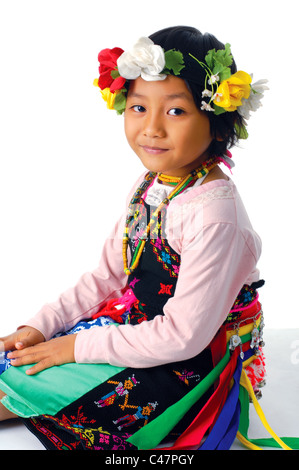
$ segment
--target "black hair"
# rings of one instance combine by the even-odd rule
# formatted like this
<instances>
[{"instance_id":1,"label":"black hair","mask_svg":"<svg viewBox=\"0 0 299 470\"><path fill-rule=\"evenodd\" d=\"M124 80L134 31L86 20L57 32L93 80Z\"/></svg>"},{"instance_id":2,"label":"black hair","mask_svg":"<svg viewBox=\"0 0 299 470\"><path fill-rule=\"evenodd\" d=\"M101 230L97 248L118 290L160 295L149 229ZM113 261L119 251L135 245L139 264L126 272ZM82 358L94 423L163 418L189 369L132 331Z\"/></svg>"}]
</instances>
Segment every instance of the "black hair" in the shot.
<instances>
[{"instance_id":1,"label":"black hair","mask_svg":"<svg viewBox=\"0 0 299 470\"><path fill-rule=\"evenodd\" d=\"M214 49L225 49L225 45L214 36L208 33L203 34L197 29L193 27L183 26L176 26L163 29L156 32L149 36L154 43L161 46L166 51L172 49L180 50L184 55L192 54L199 60L205 62L205 57L209 50ZM230 148L237 143L240 137L240 130L244 128L245 123L242 116L236 111L216 115L212 112L207 112L210 122L211 133L213 140L209 148L209 156L220 156L225 155L227 149ZM203 74L202 86L186 78L185 81L192 94L196 105L199 110L201 109L202 95L204 88L204 80L205 74ZM237 73L237 68L234 59L231 68L231 74Z\"/></svg>"}]
</instances>

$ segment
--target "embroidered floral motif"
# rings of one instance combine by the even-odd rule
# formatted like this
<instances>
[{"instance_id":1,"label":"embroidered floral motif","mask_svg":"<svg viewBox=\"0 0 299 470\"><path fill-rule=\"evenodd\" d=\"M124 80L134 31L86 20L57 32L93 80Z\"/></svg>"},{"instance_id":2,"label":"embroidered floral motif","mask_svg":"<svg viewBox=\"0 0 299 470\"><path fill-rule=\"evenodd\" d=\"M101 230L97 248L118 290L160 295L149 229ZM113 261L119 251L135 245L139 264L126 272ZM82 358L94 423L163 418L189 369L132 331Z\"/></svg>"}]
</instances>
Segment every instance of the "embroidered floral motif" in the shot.
<instances>
[{"instance_id":1,"label":"embroidered floral motif","mask_svg":"<svg viewBox=\"0 0 299 470\"><path fill-rule=\"evenodd\" d=\"M169 264L171 263L171 259L169 254L165 252L162 251L161 253L161 257L163 261L165 264Z\"/></svg>"},{"instance_id":2,"label":"embroidered floral motif","mask_svg":"<svg viewBox=\"0 0 299 470\"><path fill-rule=\"evenodd\" d=\"M155 247L160 250L162 249L162 242L161 238L157 237L157 238L154 244Z\"/></svg>"},{"instance_id":3,"label":"embroidered floral motif","mask_svg":"<svg viewBox=\"0 0 299 470\"><path fill-rule=\"evenodd\" d=\"M133 445L127 442L126 443L126 439L131 436L125 432L121 437L113 434L103 434L99 433L99 436L98 441L99 445L94 445L93 448L95 450L122 450L137 449Z\"/></svg>"},{"instance_id":4,"label":"embroidered floral motif","mask_svg":"<svg viewBox=\"0 0 299 470\"><path fill-rule=\"evenodd\" d=\"M157 231L157 235L155 239L151 239L151 243L154 254L155 253L157 261L162 264L164 270L168 271L171 277L177 278L179 273L180 261L179 256L171 250L167 242L161 235L161 220L156 225L155 230Z\"/></svg>"},{"instance_id":5,"label":"embroidered floral motif","mask_svg":"<svg viewBox=\"0 0 299 470\"><path fill-rule=\"evenodd\" d=\"M179 266L175 265L172 265L173 271L178 277L179 271Z\"/></svg>"},{"instance_id":6,"label":"embroidered floral motif","mask_svg":"<svg viewBox=\"0 0 299 470\"><path fill-rule=\"evenodd\" d=\"M166 294L171 296L172 294L171 290L173 286L172 284L168 285L166 285L162 283L160 283L160 292L159 290L158 294Z\"/></svg>"},{"instance_id":7,"label":"embroidered floral motif","mask_svg":"<svg viewBox=\"0 0 299 470\"><path fill-rule=\"evenodd\" d=\"M134 288L136 284L136 283L140 281L140 279L138 279L135 277L129 284L129 285L133 290Z\"/></svg>"},{"instance_id":8,"label":"embroidered floral motif","mask_svg":"<svg viewBox=\"0 0 299 470\"><path fill-rule=\"evenodd\" d=\"M102 444L100 443L105 444L109 444L110 439L110 435L105 434L101 434L100 432L99 439L99 443Z\"/></svg>"},{"instance_id":9,"label":"embroidered floral motif","mask_svg":"<svg viewBox=\"0 0 299 470\"><path fill-rule=\"evenodd\" d=\"M103 433L104 432L101 427L95 428L91 426L96 420L88 420L82 412L82 405L78 410L77 416L71 416L68 419L64 414L61 419L54 416L44 415L44 419L49 419L57 425L72 433L83 443L85 448L92 448L95 441L95 433L99 432Z\"/></svg>"}]
</instances>

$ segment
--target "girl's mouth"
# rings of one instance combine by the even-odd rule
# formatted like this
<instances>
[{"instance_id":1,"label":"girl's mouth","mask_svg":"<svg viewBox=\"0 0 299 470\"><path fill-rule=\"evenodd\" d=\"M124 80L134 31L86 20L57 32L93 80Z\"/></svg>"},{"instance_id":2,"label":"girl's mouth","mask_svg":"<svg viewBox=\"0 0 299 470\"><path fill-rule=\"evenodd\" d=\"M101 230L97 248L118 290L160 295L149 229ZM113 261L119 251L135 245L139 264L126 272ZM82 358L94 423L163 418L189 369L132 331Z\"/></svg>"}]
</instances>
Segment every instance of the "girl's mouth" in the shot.
<instances>
[{"instance_id":1,"label":"girl's mouth","mask_svg":"<svg viewBox=\"0 0 299 470\"><path fill-rule=\"evenodd\" d=\"M153 155L158 155L164 153L168 151L168 149L158 147L154 147L143 145L140 147L147 153Z\"/></svg>"}]
</instances>

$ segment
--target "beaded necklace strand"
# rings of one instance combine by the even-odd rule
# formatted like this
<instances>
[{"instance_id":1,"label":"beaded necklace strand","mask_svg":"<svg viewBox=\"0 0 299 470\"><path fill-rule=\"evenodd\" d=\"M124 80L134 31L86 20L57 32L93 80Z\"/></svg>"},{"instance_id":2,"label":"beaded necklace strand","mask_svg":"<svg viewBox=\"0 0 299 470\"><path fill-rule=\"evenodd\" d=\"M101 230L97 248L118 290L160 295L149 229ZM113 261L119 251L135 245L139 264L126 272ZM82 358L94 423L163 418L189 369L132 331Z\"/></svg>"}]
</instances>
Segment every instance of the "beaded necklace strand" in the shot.
<instances>
[{"instance_id":1,"label":"beaded necklace strand","mask_svg":"<svg viewBox=\"0 0 299 470\"><path fill-rule=\"evenodd\" d=\"M191 171L191 173L184 178L169 177L166 175L158 174L158 176L161 181L175 184L174 188L167 198L164 199L153 213L149 222L144 232L140 238L132 259L130 269L128 266L128 261L127 252L129 240L129 225L134 218L136 213L136 209L135 205L139 203L143 195L157 174L156 172L148 172L146 175L144 180L135 192L130 202L123 235L123 253L124 271L126 275L132 274L138 265L146 242L150 233L152 227L157 221L159 214L164 206L167 207L171 200L176 196L181 193L196 179L202 178L204 176L222 160L214 157L205 162L198 168Z\"/></svg>"},{"instance_id":2,"label":"beaded necklace strand","mask_svg":"<svg viewBox=\"0 0 299 470\"><path fill-rule=\"evenodd\" d=\"M176 177L170 176L160 173L158 175L158 181L169 185L175 186L183 179L180 177Z\"/></svg>"}]
</instances>

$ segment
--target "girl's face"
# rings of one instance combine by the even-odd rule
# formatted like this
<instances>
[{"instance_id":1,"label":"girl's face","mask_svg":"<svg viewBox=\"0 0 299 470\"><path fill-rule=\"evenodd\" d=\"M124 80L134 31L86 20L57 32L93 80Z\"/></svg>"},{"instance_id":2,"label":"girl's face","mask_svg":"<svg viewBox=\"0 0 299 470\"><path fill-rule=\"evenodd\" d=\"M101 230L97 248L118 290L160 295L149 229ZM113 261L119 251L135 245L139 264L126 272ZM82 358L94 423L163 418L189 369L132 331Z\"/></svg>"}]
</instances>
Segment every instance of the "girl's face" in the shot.
<instances>
[{"instance_id":1,"label":"girl's face","mask_svg":"<svg viewBox=\"0 0 299 470\"><path fill-rule=\"evenodd\" d=\"M125 113L125 131L128 142L143 164L150 171L165 173L169 175L182 177L187 175L195 168L208 159L208 148L212 140L209 119L205 112L199 111L195 104L191 93L182 79L169 75L165 80L149 82L139 78L132 82L129 89Z\"/></svg>"}]
</instances>

